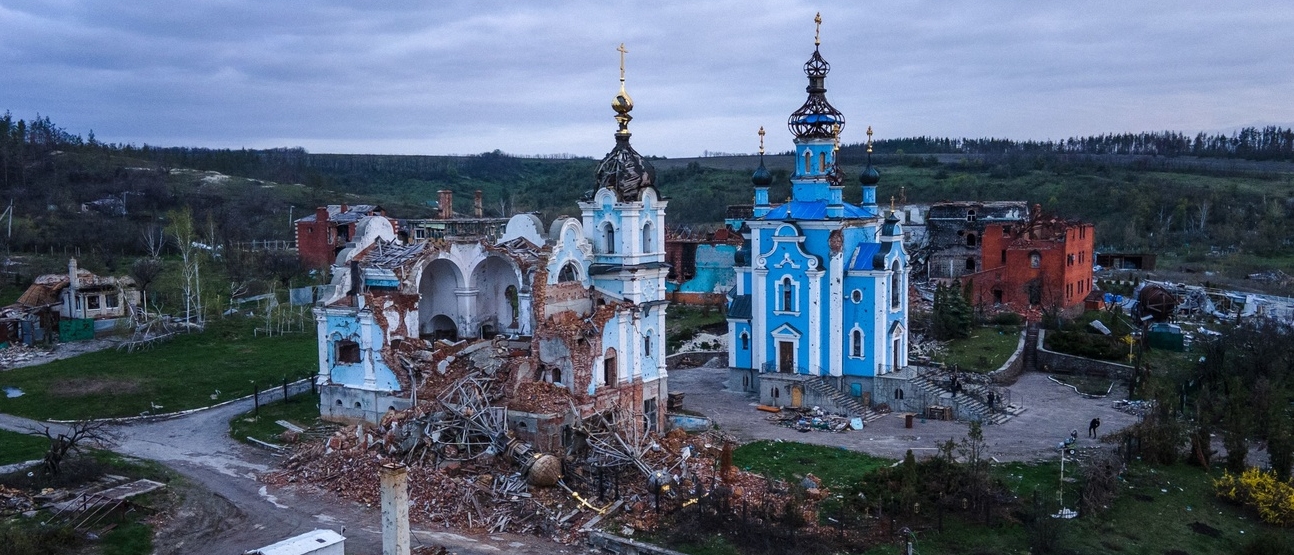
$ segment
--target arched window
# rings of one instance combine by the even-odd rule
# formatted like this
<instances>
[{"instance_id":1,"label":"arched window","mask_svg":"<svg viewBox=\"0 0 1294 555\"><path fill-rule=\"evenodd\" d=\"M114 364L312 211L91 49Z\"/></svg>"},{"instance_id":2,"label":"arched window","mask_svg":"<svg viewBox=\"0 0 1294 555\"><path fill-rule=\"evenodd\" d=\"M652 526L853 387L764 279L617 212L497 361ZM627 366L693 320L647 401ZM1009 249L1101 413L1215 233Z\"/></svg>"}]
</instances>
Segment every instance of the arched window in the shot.
<instances>
[{"instance_id":1,"label":"arched window","mask_svg":"<svg viewBox=\"0 0 1294 555\"><path fill-rule=\"evenodd\" d=\"M793 310L793 292L792 290L793 286L790 277L785 277L782 282L782 311L789 312Z\"/></svg>"},{"instance_id":2,"label":"arched window","mask_svg":"<svg viewBox=\"0 0 1294 555\"><path fill-rule=\"evenodd\" d=\"M977 218L976 210L972 209L968 209L966 219L969 222L976 222Z\"/></svg>"},{"instance_id":3,"label":"arched window","mask_svg":"<svg viewBox=\"0 0 1294 555\"><path fill-rule=\"evenodd\" d=\"M607 222L602 225L606 253L611 254L616 253L615 240L615 233L613 223Z\"/></svg>"},{"instance_id":4,"label":"arched window","mask_svg":"<svg viewBox=\"0 0 1294 555\"><path fill-rule=\"evenodd\" d=\"M897 260L892 263L891 269L892 273L891 282L891 301L892 307L897 308L901 306L902 295L903 291L903 276Z\"/></svg>"},{"instance_id":5,"label":"arched window","mask_svg":"<svg viewBox=\"0 0 1294 555\"><path fill-rule=\"evenodd\" d=\"M654 229L651 222L647 222L642 229L642 253L649 253L654 252L653 249Z\"/></svg>"},{"instance_id":6,"label":"arched window","mask_svg":"<svg viewBox=\"0 0 1294 555\"><path fill-rule=\"evenodd\" d=\"M749 336L747 333L743 332L740 336L742 350L749 350L750 346L749 345Z\"/></svg>"},{"instance_id":7,"label":"arched window","mask_svg":"<svg viewBox=\"0 0 1294 555\"><path fill-rule=\"evenodd\" d=\"M818 169L819 173L825 173L826 169L826 157L824 152L819 152L818 157Z\"/></svg>"},{"instance_id":8,"label":"arched window","mask_svg":"<svg viewBox=\"0 0 1294 555\"><path fill-rule=\"evenodd\" d=\"M966 246L973 247L977 246L977 236L973 233L968 233L966 236Z\"/></svg>"},{"instance_id":9,"label":"arched window","mask_svg":"<svg viewBox=\"0 0 1294 555\"><path fill-rule=\"evenodd\" d=\"M558 282L562 283L569 282L575 282L578 278L578 274L574 262L568 262L560 269L558 277Z\"/></svg>"},{"instance_id":10,"label":"arched window","mask_svg":"<svg viewBox=\"0 0 1294 555\"><path fill-rule=\"evenodd\" d=\"M809 151L805 151L804 155L803 174L808 175L811 171L811 167L812 155Z\"/></svg>"},{"instance_id":11,"label":"arched window","mask_svg":"<svg viewBox=\"0 0 1294 555\"><path fill-rule=\"evenodd\" d=\"M861 330L857 329L852 331L851 352L851 357L862 358L862 352L863 334Z\"/></svg>"},{"instance_id":12,"label":"arched window","mask_svg":"<svg viewBox=\"0 0 1294 555\"><path fill-rule=\"evenodd\" d=\"M1041 261L1041 256L1039 252L1035 251L1030 253L1029 257L1030 263L1030 268L1039 268Z\"/></svg>"},{"instance_id":13,"label":"arched window","mask_svg":"<svg viewBox=\"0 0 1294 555\"><path fill-rule=\"evenodd\" d=\"M904 399L904 391L900 388L895 391L894 395L894 399L900 400Z\"/></svg>"},{"instance_id":14,"label":"arched window","mask_svg":"<svg viewBox=\"0 0 1294 555\"><path fill-rule=\"evenodd\" d=\"M643 349L645 356L649 357L653 356L652 345L652 338L649 330L648 334L644 335L643 342Z\"/></svg>"}]
</instances>

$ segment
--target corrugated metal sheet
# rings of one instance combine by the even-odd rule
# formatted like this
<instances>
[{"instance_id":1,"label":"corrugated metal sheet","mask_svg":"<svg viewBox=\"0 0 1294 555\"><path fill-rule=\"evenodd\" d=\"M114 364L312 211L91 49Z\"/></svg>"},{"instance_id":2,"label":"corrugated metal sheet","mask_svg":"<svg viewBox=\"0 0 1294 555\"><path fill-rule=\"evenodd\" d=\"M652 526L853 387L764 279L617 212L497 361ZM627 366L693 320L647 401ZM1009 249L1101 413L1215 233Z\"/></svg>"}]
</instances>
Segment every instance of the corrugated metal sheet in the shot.
<instances>
[{"instance_id":1,"label":"corrugated metal sheet","mask_svg":"<svg viewBox=\"0 0 1294 555\"><path fill-rule=\"evenodd\" d=\"M752 306L751 295L746 294L736 296L728 312L727 317L731 319L739 319L750 320L752 316Z\"/></svg>"},{"instance_id":2,"label":"corrugated metal sheet","mask_svg":"<svg viewBox=\"0 0 1294 555\"><path fill-rule=\"evenodd\" d=\"M827 201L793 201L772 209L768 214L763 217L764 220L818 220L827 219ZM862 219L876 217L875 212L855 205L844 203L842 212L844 218L853 219Z\"/></svg>"}]
</instances>

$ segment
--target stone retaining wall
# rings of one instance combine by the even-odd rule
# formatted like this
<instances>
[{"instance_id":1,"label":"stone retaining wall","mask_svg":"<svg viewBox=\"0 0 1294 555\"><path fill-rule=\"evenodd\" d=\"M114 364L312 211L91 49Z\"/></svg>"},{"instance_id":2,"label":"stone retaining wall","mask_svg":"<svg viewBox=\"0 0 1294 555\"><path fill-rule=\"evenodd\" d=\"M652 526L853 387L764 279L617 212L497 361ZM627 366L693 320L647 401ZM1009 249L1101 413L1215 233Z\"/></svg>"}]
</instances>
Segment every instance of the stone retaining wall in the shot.
<instances>
[{"instance_id":1,"label":"stone retaining wall","mask_svg":"<svg viewBox=\"0 0 1294 555\"><path fill-rule=\"evenodd\" d=\"M720 359L713 367L723 368L728 366L728 354L725 349L724 351L701 351L677 353L666 357L666 366L667 370L673 370L679 368L689 368L702 366L712 359L716 357Z\"/></svg>"},{"instance_id":2,"label":"stone retaining wall","mask_svg":"<svg viewBox=\"0 0 1294 555\"><path fill-rule=\"evenodd\" d=\"M1128 365L1092 359L1070 355L1048 350L1043 347L1045 338L1046 330L1039 330L1036 358L1037 369L1041 372L1091 376L1126 380L1131 379L1133 367Z\"/></svg>"},{"instance_id":3,"label":"stone retaining wall","mask_svg":"<svg viewBox=\"0 0 1294 555\"><path fill-rule=\"evenodd\" d=\"M1001 385L1010 385L1015 383L1024 370L1024 355L1025 341L1027 330L1021 330L1020 337L1016 350L1000 368L987 374L989 378L994 384Z\"/></svg>"}]
</instances>

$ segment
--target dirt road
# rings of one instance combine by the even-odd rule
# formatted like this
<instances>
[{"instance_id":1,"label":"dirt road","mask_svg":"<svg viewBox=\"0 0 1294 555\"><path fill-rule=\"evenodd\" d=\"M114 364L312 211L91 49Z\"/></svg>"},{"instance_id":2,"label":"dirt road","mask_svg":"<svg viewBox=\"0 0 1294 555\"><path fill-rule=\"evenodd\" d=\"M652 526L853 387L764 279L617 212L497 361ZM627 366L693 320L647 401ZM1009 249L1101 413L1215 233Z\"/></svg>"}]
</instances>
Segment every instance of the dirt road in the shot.
<instances>
[{"instance_id":1,"label":"dirt road","mask_svg":"<svg viewBox=\"0 0 1294 555\"><path fill-rule=\"evenodd\" d=\"M342 500L309 486L270 488L256 480L256 475L275 466L275 457L264 451L241 444L228 437L228 420L252 409L252 402L247 400L169 420L137 423L114 427L116 452L162 463L187 480L177 488L183 500L170 521L158 531L155 545L159 554L232 554L263 546L316 528L345 529L347 553L376 554L381 552L379 508ZM456 553L496 555L500 553L539 554L588 552L583 546L565 546L541 538L506 534L475 536L444 529L414 531L412 545L441 545ZM0 414L0 428L21 431L42 428L43 423Z\"/></svg>"}]
</instances>

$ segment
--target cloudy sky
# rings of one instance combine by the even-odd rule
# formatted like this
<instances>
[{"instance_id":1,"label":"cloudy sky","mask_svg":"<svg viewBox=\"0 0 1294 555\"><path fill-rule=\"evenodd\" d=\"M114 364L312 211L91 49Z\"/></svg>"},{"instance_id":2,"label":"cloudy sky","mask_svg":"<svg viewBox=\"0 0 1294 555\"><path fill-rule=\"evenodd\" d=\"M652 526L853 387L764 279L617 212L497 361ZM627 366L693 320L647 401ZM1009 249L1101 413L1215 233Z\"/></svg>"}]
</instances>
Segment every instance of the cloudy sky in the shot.
<instances>
[{"instance_id":1,"label":"cloudy sky","mask_svg":"<svg viewBox=\"0 0 1294 555\"><path fill-rule=\"evenodd\" d=\"M0 0L0 108L26 120L39 113L79 135L93 129L100 141L236 148L301 146L313 152L431 154L474 153L497 149L512 153L600 155L610 149L614 127L609 102L618 87L618 43L627 46L627 89L635 100L634 143L640 152L675 157L700 155L703 151L753 152L758 126L768 127L771 150L791 148L785 118L805 100L802 64L813 51L813 12L822 11L822 54L833 66L827 81L829 100L846 115L845 142L860 142L869 123L880 137L923 135L1041 139L1140 130L1220 131L1251 124L1294 125L1294 4L1284 0L1213 2L1182 0L924 2L915 0L786 2L756 0L492 2L488 1L190 0Z\"/></svg>"}]
</instances>

